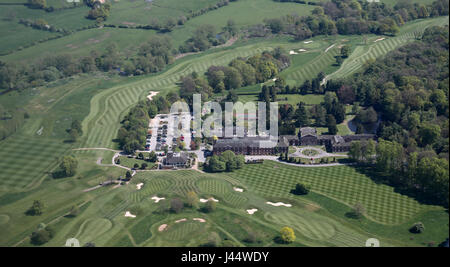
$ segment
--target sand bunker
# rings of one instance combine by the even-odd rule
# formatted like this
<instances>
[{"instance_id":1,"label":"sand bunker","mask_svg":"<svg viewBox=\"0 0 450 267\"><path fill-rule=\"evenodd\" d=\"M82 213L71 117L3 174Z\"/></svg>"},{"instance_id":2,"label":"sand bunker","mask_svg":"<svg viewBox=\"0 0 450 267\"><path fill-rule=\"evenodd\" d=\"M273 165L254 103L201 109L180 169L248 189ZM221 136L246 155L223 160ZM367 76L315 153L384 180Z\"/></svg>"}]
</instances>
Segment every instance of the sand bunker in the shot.
<instances>
[{"instance_id":1,"label":"sand bunker","mask_svg":"<svg viewBox=\"0 0 450 267\"><path fill-rule=\"evenodd\" d=\"M220 201L216 199L212 197L208 199L200 199L200 202L205 203L209 201L219 202Z\"/></svg>"},{"instance_id":2,"label":"sand bunker","mask_svg":"<svg viewBox=\"0 0 450 267\"><path fill-rule=\"evenodd\" d=\"M151 101L153 97L157 95L159 92L151 91L150 91L148 96L146 97Z\"/></svg>"},{"instance_id":3,"label":"sand bunker","mask_svg":"<svg viewBox=\"0 0 450 267\"><path fill-rule=\"evenodd\" d=\"M252 215L257 211L259 210L257 209L248 209L247 212L248 214Z\"/></svg>"},{"instance_id":4,"label":"sand bunker","mask_svg":"<svg viewBox=\"0 0 450 267\"><path fill-rule=\"evenodd\" d=\"M300 49L297 51L302 52L306 52L308 50L304 49Z\"/></svg>"},{"instance_id":5,"label":"sand bunker","mask_svg":"<svg viewBox=\"0 0 450 267\"><path fill-rule=\"evenodd\" d=\"M384 37L383 38L379 38L373 41L376 42L381 41L387 38Z\"/></svg>"},{"instance_id":6,"label":"sand bunker","mask_svg":"<svg viewBox=\"0 0 450 267\"><path fill-rule=\"evenodd\" d=\"M134 218L137 216L132 214L128 211L126 211L125 216L125 217L129 217Z\"/></svg>"},{"instance_id":7,"label":"sand bunker","mask_svg":"<svg viewBox=\"0 0 450 267\"><path fill-rule=\"evenodd\" d=\"M234 187L233 186L233 190L239 192L243 192L244 190L240 188Z\"/></svg>"},{"instance_id":8,"label":"sand bunker","mask_svg":"<svg viewBox=\"0 0 450 267\"><path fill-rule=\"evenodd\" d=\"M298 53L292 50L288 53L291 55L295 55L298 54Z\"/></svg>"},{"instance_id":9,"label":"sand bunker","mask_svg":"<svg viewBox=\"0 0 450 267\"><path fill-rule=\"evenodd\" d=\"M271 202L267 202L265 203L273 206L278 206L276 207L280 206L291 207L293 206L290 204L286 204L282 202L273 203Z\"/></svg>"},{"instance_id":10,"label":"sand bunker","mask_svg":"<svg viewBox=\"0 0 450 267\"><path fill-rule=\"evenodd\" d=\"M186 220L188 219L185 218L175 221L175 223L180 223L181 222L188 221Z\"/></svg>"},{"instance_id":11,"label":"sand bunker","mask_svg":"<svg viewBox=\"0 0 450 267\"><path fill-rule=\"evenodd\" d=\"M136 185L138 191L139 190L140 190L144 184L142 183L140 183Z\"/></svg>"},{"instance_id":12,"label":"sand bunker","mask_svg":"<svg viewBox=\"0 0 450 267\"><path fill-rule=\"evenodd\" d=\"M165 224L163 224L159 226L158 231L160 232L164 231L167 227L169 225Z\"/></svg>"},{"instance_id":13,"label":"sand bunker","mask_svg":"<svg viewBox=\"0 0 450 267\"><path fill-rule=\"evenodd\" d=\"M334 44L330 46L324 51L327 52L337 44Z\"/></svg>"},{"instance_id":14,"label":"sand bunker","mask_svg":"<svg viewBox=\"0 0 450 267\"><path fill-rule=\"evenodd\" d=\"M198 221L203 223L207 221L206 220L201 218L193 218L193 220Z\"/></svg>"},{"instance_id":15,"label":"sand bunker","mask_svg":"<svg viewBox=\"0 0 450 267\"><path fill-rule=\"evenodd\" d=\"M312 41L304 41L305 44L308 44L314 42Z\"/></svg>"},{"instance_id":16,"label":"sand bunker","mask_svg":"<svg viewBox=\"0 0 450 267\"><path fill-rule=\"evenodd\" d=\"M158 203L160 201L166 199L164 198L160 198L156 196L154 196L150 199L152 199L156 202L154 203Z\"/></svg>"}]
</instances>

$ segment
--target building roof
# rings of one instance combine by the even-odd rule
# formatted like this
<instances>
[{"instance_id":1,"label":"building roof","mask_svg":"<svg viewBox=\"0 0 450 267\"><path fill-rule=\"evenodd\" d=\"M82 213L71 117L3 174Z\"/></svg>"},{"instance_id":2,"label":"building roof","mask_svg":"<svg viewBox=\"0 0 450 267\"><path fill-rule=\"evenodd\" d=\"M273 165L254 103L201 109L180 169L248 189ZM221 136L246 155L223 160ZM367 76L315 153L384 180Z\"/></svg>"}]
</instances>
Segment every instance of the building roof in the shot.
<instances>
[{"instance_id":1,"label":"building roof","mask_svg":"<svg viewBox=\"0 0 450 267\"><path fill-rule=\"evenodd\" d=\"M216 141L214 148L232 149L233 148L245 148L249 147L258 148L269 148L273 147L273 142L276 142L276 147L286 147L290 145L285 137L280 137L279 140L275 140L267 138L257 137L246 137L245 138L241 138L221 139Z\"/></svg>"},{"instance_id":2,"label":"building roof","mask_svg":"<svg viewBox=\"0 0 450 267\"><path fill-rule=\"evenodd\" d=\"M293 140L298 140L298 136L294 135L284 135L280 136L283 137L287 139L288 141Z\"/></svg>"},{"instance_id":3,"label":"building roof","mask_svg":"<svg viewBox=\"0 0 450 267\"><path fill-rule=\"evenodd\" d=\"M332 140L333 143L336 144L341 144L346 142L343 137L339 135L335 135Z\"/></svg>"},{"instance_id":4,"label":"building roof","mask_svg":"<svg viewBox=\"0 0 450 267\"><path fill-rule=\"evenodd\" d=\"M300 128L300 137L311 136L315 136L315 137L317 136L317 132L315 128L309 127L302 127L304 128Z\"/></svg>"},{"instance_id":5,"label":"building roof","mask_svg":"<svg viewBox=\"0 0 450 267\"><path fill-rule=\"evenodd\" d=\"M164 161L165 163L165 165L182 164L186 164L188 160L188 155L185 153L181 152L179 153L168 153L168 154Z\"/></svg>"},{"instance_id":6,"label":"building roof","mask_svg":"<svg viewBox=\"0 0 450 267\"><path fill-rule=\"evenodd\" d=\"M362 140L375 139L376 137L376 135L372 134L356 134L354 135L350 135L344 136L345 141L349 142L351 141Z\"/></svg>"}]
</instances>

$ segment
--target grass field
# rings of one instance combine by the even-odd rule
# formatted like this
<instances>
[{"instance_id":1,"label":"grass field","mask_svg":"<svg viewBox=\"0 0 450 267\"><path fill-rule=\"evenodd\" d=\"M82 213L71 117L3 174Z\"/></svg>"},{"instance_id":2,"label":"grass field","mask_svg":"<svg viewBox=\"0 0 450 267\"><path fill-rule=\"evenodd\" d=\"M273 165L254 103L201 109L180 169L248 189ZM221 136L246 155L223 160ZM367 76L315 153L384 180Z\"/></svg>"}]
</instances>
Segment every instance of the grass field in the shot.
<instances>
[{"instance_id":1,"label":"grass field","mask_svg":"<svg viewBox=\"0 0 450 267\"><path fill-rule=\"evenodd\" d=\"M98 246L198 246L206 243L212 232L238 246L362 246L368 237L380 238L383 246L425 246L432 241L438 244L448 236L448 214L443 208L422 204L386 185L375 183L365 171L346 166L308 168L283 165L267 161L261 165L245 165L243 169L231 173L210 174L193 171L157 171L139 172L128 185L118 187L108 186L85 192L102 182L125 175L126 170L115 167L103 167L95 164L100 157L108 164L113 152L100 150L84 151L71 151L77 147L97 147L118 148L114 141L121 119L138 100L144 99L150 90L165 93L170 90L176 90L179 78L194 71L202 74L210 65L227 65L233 58L250 56L280 46L288 51L304 48L307 52L292 56L293 65L281 74L288 82L297 84L314 77L320 71L341 78L359 69L349 64L354 60L364 61L366 51L370 57L379 57L404 42L410 41L415 31L422 31L426 26L448 22L448 17L409 24L401 29L400 36L373 43L374 35L368 38L369 44L361 45L362 37L316 37L310 45L283 38L275 40L240 40L231 47L215 49L181 59L157 75L127 78L101 73L78 76L52 83L47 86L0 95L0 104L8 109L20 106L31 115L14 135L0 143L0 246L32 246L28 238L41 222L53 226L56 234L45 246L64 246L66 239L77 236L82 243L93 242ZM104 28L79 31L66 37L36 45L0 59L9 60L31 60L46 54L66 52L75 55L82 55L111 42L116 42L129 53L155 32ZM270 0L241 0L219 10L213 11L192 20L173 32L177 44L183 42L197 25L211 23L220 28L232 17L241 26L257 23L267 16L279 17L283 14L309 12L310 6L291 3L276 3ZM155 11L163 21L167 14L183 14L191 9L197 9L216 1L210 0L194 1L156 0L149 11L140 6L143 2L123 1L113 4L111 20L121 23L138 12L149 14L135 19L146 21ZM15 6L1 7L0 17L18 8L16 19L28 16L42 17L51 23L74 29L93 22L76 17L83 7L46 14ZM189 191L194 191L202 198L214 197L219 200L216 211L208 213L192 208L186 208L178 214L164 210L173 198L184 198ZM8 22L1 20L0 32L12 40L9 49L37 40L49 32L18 28L14 21ZM71 178L53 179L51 175L62 155L73 154L79 162L77 174ZM352 43L353 53L340 69L332 65L339 46L345 43ZM281 226L293 226L297 236L296 242L288 245L275 243ZM81 120L84 134L76 144L68 142L67 130L74 119ZM299 101L314 104L321 102L322 96L279 95L288 99L279 102L295 104ZM361 203L366 208L366 217L359 220L349 218L345 215L355 203ZM313 191L307 196L295 196L289 193L298 182L309 182ZM238 89L239 98L253 100L260 89L260 85ZM29 216L25 213L35 200L41 200L45 206L42 216ZM419 236L409 233L408 228L417 220L425 223L426 231ZM80 213L77 217L66 216L73 205L79 205ZM292 207L276 207L266 204L266 201L290 203ZM14 28L29 35L25 38L13 34ZM150 197L156 196L166 198L156 204ZM255 214L249 215L245 209L258 208ZM124 217L126 211L130 211L136 218ZM165 231L157 230L163 224L169 225ZM124 9L135 5L136 13ZM255 10L250 15L242 14L246 10ZM203 218L205 223L194 221L193 218ZM50 5L58 5L57 0L49 0ZM180 13L169 11L176 5ZM139 183L145 183L139 191L135 186ZM233 187L245 189L243 193L235 191ZM349 130L341 127L339 133Z\"/></svg>"},{"instance_id":2,"label":"grass field","mask_svg":"<svg viewBox=\"0 0 450 267\"><path fill-rule=\"evenodd\" d=\"M231 174L232 177L240 177L247 185L251 186L252 191L258 192L264 195L283 197L291 197L290 190L294 188L296 183L301 182L306 182L311 184L313 192L314 191L351 206L357 203L363 204L367 211L367 216L377 222L384 224L397 224L401 223L422 211L424 206L412 199L394 192L392 188L384 185L379 185L372 181L366 176L360 173L353 168L344 166L328 168L303 168L282 166L271 162L267 162L262 166L249 166L244 169Z\"/></svg>"},{"instance_id":3,"label":"grass field","mask_svg":"<svg viewBox=\"0 0 450 267\"><path fill-rule=\"evenodd\" d=\"M437 224L420 216L434 212L434 217L445 225L445 211L441 208L419 204L414 200L396 193L390 187L373 183L369 177L357 172L351 167L304 168L284 166L271 162L256 166L246 165L243 169L230 174L203 174L193 171L148 172L138 173L129 185L117 188L107 187L82 194L81 190L92 186L112 175L123 174L124 169L95 166L95 162L98 157L106 153L101 151L90 151L86 153L74 153L83 164L78 177L47 181L45 189L31 191L26 196L22 193L0 195L0 234L0 245L15 244L27 236L39 222L51 223L57 234L46 246L62 246L68 237L77 237L82 243L93 242L98 246L197 246L205 243L210 233L217 232L221 238L230 240L241 246L281 246L274 241L280 228L286 225L293 227L298 239L292 246L362 246L368 237L378 237L384 246L404 245L411 246L424 245L426 241L438 241L445 237L447 231L441 227L430 230L417 239L410 239L411 235L406 229L413 220L424 220L427 226ZM174 196L183 198L188 191L195 191L201 198L213 197L219 200L218 209L212 214L189 208L178 214L157 211ZM367 219L359 220L350 219L344 216L356 200L364 204L367 210ZM23 212L31 204L33 199L39 199L48 205L41 217L24 216ZM289 192L298 181L308 181L312 186L314 192L305 197L292 196ZM61 217L76 202L80 207L80 214L75 217ZM291 208L266 205L266 201L291 203ZM156 204L150 197L155 196L167 198ZM251 208L259 209L254 215L247 214L245 210ZM136 218L124 218L125 211L130 211ZM244 189L243 193L233 191L234 185ZM161 232L157 229L163 224L167 224L167 229ZM255 241L247 242L249 235L256 235ZM19 246L31 246L26 238ZM136 189L136 183L145 183L140 190ZM204 218L205 223L194 221L193 218ZM392 230L396 233L395 239L390 236Z\"/></svg>"},{"instance_id":4,"label":"grass field","mask_svg":"<svg viewBox=\"0 0 450 267\"><path fill-rule=\"evenodd\" d=\"M131 0L124 0L120 1L112 1L112 11L110 16L108 19L108 23L112 23L118 25L127 25L140 24L145 25L150 23L152 19L156 19L162 23L165 23L170 18L176 19L181 16L187 16L191 11L196 11L209 6L209 5L216 4L220 0L186 0L182 1L172 0L157 0L150 2Z\"/></svg>"}]
</instances>

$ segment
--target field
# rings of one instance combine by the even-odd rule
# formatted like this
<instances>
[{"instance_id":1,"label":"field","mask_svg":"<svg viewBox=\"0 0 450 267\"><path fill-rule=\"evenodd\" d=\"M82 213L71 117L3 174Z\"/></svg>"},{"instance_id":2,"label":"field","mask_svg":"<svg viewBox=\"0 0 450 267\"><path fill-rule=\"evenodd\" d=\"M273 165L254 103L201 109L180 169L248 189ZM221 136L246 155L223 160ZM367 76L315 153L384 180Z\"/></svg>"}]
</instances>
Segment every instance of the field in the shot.
<instances>
[{"instance_id":1,"label":"field","mask_svg":"<svg viewBox=\"0 0 450 267\"><path fill-rule=\"evenodd\" d=\"M119 148L115 141L121 120L132 106L146 97L149 91L158 91L163 94L176 89L180 78L193 72L203 73L210 65L226 65L234 58L251 56L280 46L287 51L307 50L291 55L292 65L280 74L290 85L298 85L324 71L329 79L350 75L361 68L366 60L382 56L399 46L411 41L428 26L449 23L447 17L418 21L402 27L398 36L375 42L380 36L340 36L314 37L311 43L295 42L290 38L239 40L230 47L216 48L180 59L160 73L138 77L120 77L114 74L96 73L81 75L51 83L46 86L0 94L0 104L7 109L22 108L30 115L12 136L0 142L0 246L33 246L28 238L40 223L51 225L57 234L44 246L63 246L68 238L76 237L84 244L92 241L98 246L201 246L206 244L212 233L216 233L225 245L250 246L363 246L368 237L379 238L383 246L426 246L432 242L436 245L448 237L448 212L441 207L426 205L398 192L392 187L377 182L369 169L350 166L316 167L289 166L270 161L255 165L246 165L241 169L231 173L208 174L195 171L154 171L138 172L127 185L97 187L102 182L124 176L127 171L121 168L101 166L96 163L110 164L113 152L100 150L73 151L77 148ZM68 53L77 56L86 55L93 49L101 49L113 41L128 55L132 55L136 47L157 32L128 29L95 28L80 30L61 38L34 45L0 58L6 61L34 60L48 54ZM17 24L19 18L44 19L50 23L71 30L76 30L94 23L83 18L88 9L82 7L53 12L37 11L13 5L0 8L0 33L8 42L0 47L0 54L57 34L36 30ZM170 33L177 46L186 40L198 25L209 23L221 29L231 17L241 27L261 22L265 18L292 13L307 14L314 7L292 3L276 3L270 0L240 0L222 8L194 18ZM156 0L150 5L141 1L122 0L114 3L109 23L148 23L152 17L165 21L169 14L182 15L192 10L197 10L217 1L213 0ZM167 211L170 201L176 198L184 199L189 191L195 191L200 198L214 198L219 200L216 211L208 213L201 209L186 207L179 213ZM63 155L74 155L80 164L75 177L55 179L51 176ZM310 105L322 102L323 95L279 95L279 103L297 104L300 100ZM276 243L280 228L289 225L295 230L298 239L290 245ZM255 101L262 84L237 89L240 101ZM67 130L74 119L82 122L83 136L75 143L70 142ZM342 44L352 45L352 53L341 67L333 66ZM299 181L311 184L312 192L304 197L289 193ZM45 204L42 216L29 216L25 214L35 199ZM349 218L347 214L357 202L367 210L362 219ZM413 235L408 230L412 224L421 220L427 228L422 235ZM289 203L293 207L277 207L269 205L267 201ZM76 217L67 215L73 205L79 206L80 212ZM342 124L338 126L340 135L349 133L349 128ZM131 167L136 160L123 158L121 164ZM49 5L65 8L65 3L48 0ZM9 21L3 20L8 14L16 12L15 18ZM154 196L166 198L158 203L153 201ZM246 209L258 209L251 216ZM124 217L127 210L136 217ZM158 229L164 224L168 224L164 230ZM145 185L137 190L139 182ZM242 188L243 192L236 191L235 187Z\"/></svg>"},{"instance_id":2,"label":"field","mask_svg":"<svg viewBox=\"0 0 450 267\"><path fill-rule=\"evenodd\" d=\"M75 153L85 163L79 179L73 178L47 181L45 193L34 190L28 197L9 195L0 196L0 201L7 204L0 209L0 217L2 225L1 244L12 244L33 228L23 228L22 232L7 232L18 220L51 222L57 234L46 246L62 246L67 238L76 236L82 243L93 242L98 246L197 246L205 243L210 233L214 232L240 246L281 246L274 241L279 229L286 225L293 227L297 236L296 246L363 246L368 236L379 238L383 246L414 246L423 245L428 241L438 241L446 236L445 226L432 229L416 239L409 239L413 236L407 230L408 226L425 214L431 213L442 223L446 215L442 208L420 204L410 198L394 192L391 187L375 183L366 175L348 166L317 168L290 167L267 161L262 165L246 165L243 169L231 174L203 174L192 171L148 172L138 173L129 185L116 188L108 187L80 195L81 189L97 184L103 177L123 173L117 168L94 167L94 160L104 152ZM168 213L162 211L172 198L184 198L188 191L194 191L202 198L214 197L219 200L218 209L210 214L196 209L186 208L180 213ZM48 210L52 214L44 214L42 218L28 217L20 214L36 197L50 205ZM350 205L360 201L367 209L367 218L357 220L346 217L345 213L350 211ZM297 182L310 182L314 192L304 198L289 193ZM69 211L70 205L62 199L77 197L76 203L80 204L80 214L74 217L56 215ZM289 208L268 206L267 201L288 203L294 205ZM152 196L165 197L160 203L153 203ZM246 209L259 209L254 215L247 214ZM123 217L126 211L130 211L136 218ZM248 242L249 235L257 235L256 241ZM244 192L235 192L232 187L244 188ZM157 229L163 224L169 225L162 232ZM135 186L139 183L145 184L139 191ZM30 246L26 240L17 245ZM392 231L397 234L395 240L390 236ZM205 222L193 220L201 217ZM428 220L427 225L433 224Z\"/></svg>"}]
</instances>

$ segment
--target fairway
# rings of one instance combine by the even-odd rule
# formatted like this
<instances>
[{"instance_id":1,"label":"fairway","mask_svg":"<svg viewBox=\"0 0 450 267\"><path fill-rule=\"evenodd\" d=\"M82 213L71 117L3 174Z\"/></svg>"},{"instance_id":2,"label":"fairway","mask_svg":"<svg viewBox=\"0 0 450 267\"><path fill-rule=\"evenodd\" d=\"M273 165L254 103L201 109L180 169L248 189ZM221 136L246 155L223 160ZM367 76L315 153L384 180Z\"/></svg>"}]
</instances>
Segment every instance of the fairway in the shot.
<instances>
[{"instance_id":1,"label":"fairway","mask_svg":"<svg viewBox=\"0 0 450 267\"><path fill-rule=\"evenodd\" d=\"M295 195L290 194L290 190L294 188L296 183L305 182L311 184L313 191L321 194L346 204L350 207L360 202L366 208L368 217L374 221L384 224L399 224L416 215L423 210L424 206L409 197L394 192L392 187L375 183L368 177L363 174L357 172L354 168L346 166L314 168L307 168L288 166L270 161L266 161L263 165L254 166L248 165L243 169L229 175L234 178L238 179L247 184L252 190L260 193L266 196L273 196L291 198Z\"/></svg>"},{"instance_id":2,"label":"fairway","mask_svg":"<svg viewBox=\"0 0 450 267\"><path fill-rule=\"evenodd\" d=\"M22 190L27 189L42 178L55 167L60 157L68 150L69 146L59 143L54 140L50 139L35 138L26 136L16 136L7 139L1 142L0 156L2 160L0 163L0 186L1 190Z\"/></svg>"},{"instance_id":3,"label":"fairway","mask_svg":"<svg viewBox=\"0 0 450 267\"><path fill-rule=\"evenodd\" d=\"M441 18L436 18L409 23L400 28L400 32L394 37L385 37L386 39L375 42L373 42L381 37L375 36L368 38L368 44L364 46L357 46L350 56L346 59L338 70L326 77L327 79L342 78L350 75L361 69L361 68L367 61L381 57L398 47L414 41L416 40L417 36L421 36L425 29L432 26L442 26L448 24L448 17L439 17Z\"/></svg>"},{"instance_id":4,"label":"fairway","mask_svg":"<svg viewBox=\"0 0 450 267\"><path fill-rule=\"evenodd\" d=\"M307 1L275 0L104 0L97 1L35 0L0 0L0 235L0 247L65 247L67 239L76 238L83 247L254 247L364 247L369 238L378 239L382 247L438 247L448 236L448 168L448 107L448 13L444 9L449 0L415 0L416 4L393 7L401 0L380 0L378 4L349 0L313 0ZM279 103L279 143L277 147L266 147L249 132L235 140L204 136L194 140L195 116L164 114L176 101L186 101L191 108L192 94L201 94L203 103L216 101L225 107L227 101ZM192 127L178 139L171 117L183 117ZM210 115L202 108L202 131ZM176 251L165 263L178 257ZM367 134L371 125L375 134ZM279 153L286 151L286 161Z\"/></svg>"}]
</instances>

